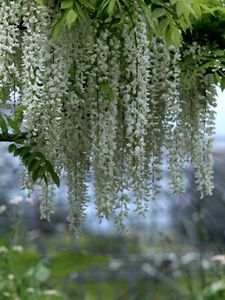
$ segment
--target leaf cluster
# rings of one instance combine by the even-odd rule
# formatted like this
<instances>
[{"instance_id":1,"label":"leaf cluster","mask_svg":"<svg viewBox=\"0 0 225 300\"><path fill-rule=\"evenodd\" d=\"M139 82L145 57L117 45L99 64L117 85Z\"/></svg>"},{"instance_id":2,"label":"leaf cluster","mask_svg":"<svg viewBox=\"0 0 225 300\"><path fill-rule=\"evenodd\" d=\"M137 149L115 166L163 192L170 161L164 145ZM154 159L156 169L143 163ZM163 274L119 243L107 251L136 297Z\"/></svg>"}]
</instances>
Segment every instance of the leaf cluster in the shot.
<instances>
[{"instance_id":1,"label":"leaf cluster","mask_svg":"<svg viewBox=\"0 0 225 300\"><path fill-rule=\"evenodd\" d=\"M183 47L185 50L186 45L196 42L200 45L205 49L202 55L202 60L203 62L199 69L204 70L208 73L213 74L214 78L215 84L220 84L221 89L224 90L225 88L225 37L224 29L225 27L225 5L223 1L216 0L212 1L202 0L198 0L198 2L202 2L201 6L204 12L199 20L195 20L192 26L192 30L188 29L183 35L184 40ZM187 64L187 61L183 61L182 64Z\"/></svg>"},{"instance_id":2,"label":"leaf cluster","mask_svg":"<svg viewBox=\"0 0 225 300\"><path fill-rule=\"evenodd\" d=\"M57 38L65 24L69 28L78 21L85 22L88 15L91 19L98 19L110 22L113 19L123 23L124 16L127 15L131 18L133 13L138 9L142 12L149 26L149 31L155 33L166 40L167 44L171 44L180 45L182 38L182 33L191 28L196 21L201 19L205 14L212 14L218 11L225 11L220 1L213 1L214 3L213 7L207 0L170 0L166 1L160 0L153 0L149 1L145 0L130 1L126 0L62 0L56 2L62 14L55 24L52 32L53 38Z\"/></svg>"},{"instance_id":3,"label":"leaf cluster","mask_svg":"<svg viewBox=\"0 0 225 300\"><path fill-rule=\"evenodd\" d=\"M59 178L52 165L50 161L46 159L44 155L39 151L35 151L31 146L18 146L14 143L10 145L8 149L11 154L12 152L14 156L19 156L22 162L27 169L31 176L34 183L38 180L44 180L47 185L49 183L48 176L50 174L51 178L55 184L59 187L60 186L60 182Z\"/></svg>"},{"instance_id":4,"label":"leaf cluster","mask_svg":"<svg viewBox=\"0 0 225 300\"><path fill-rule=\"evenodd\" d=\"M34 183L39 179L45 181L48 185L48 173L54 182L59 188L60 182L59 178L52 165L50 161L46 159L44 155L39 151L35 151L33 146L28 145L24 146L22 145L26 139L26 134L20 130L23 122L24 112L27 108L26 106L22 105L16 109L15 113L11 116L6 114L0 113L0 119L1 141L15 142L9 145L9 152L14 154L14 156L19 156L22 162L27 169L31 176Z\"/></svg>"},{"instance_id":5,"label":"leaf cluster","mask_svg":"<svg viewBox=\"0 0 225 300\"><path fill-rule=\"evenodd\" d=\"M88 18L92 20L98 20L102 26L116 26L118 29L124 22L126 16L131 20L131 26L134 26L135 20L135 12L137 9L142 12L148 26L148 32L149 36L156 35L158 38L163 39L168 46L173 44L177 47L185 47L186 44L190 44L196 41L201 45L206 46L208 53L204 59L204 67L207 68L207 72L213 73L216 84L220 84L223 90L225 86L224 53L221 56L217 50L222 51L225 47L225 36L224 32L225 24L225 9L224 2L220 0L215 0L211 1L207 0L147 0L127 1L129 0L60 0L55 3L59 7L60 13L60 17L55 23L52 30L52 36L54 40L57 40L63 28L67 26L68 30L78 22L86 22ZM38 0L39 4L44 2L42 0Z\"/></svg>"},{"instance_id":6,"label":"leaf cluster","mask_svg":"<svg viewBox=\"0 0 225 300\"><path fill-rule=\"evenodd\" d=\"M23 105L22 105L18 107L15 112L12 116L2 113L0 113L0 128L3 137L7 137L9 134L9 132L11 132L17 135L20 137L22 133L21 130L22 120L23 122L24 111L25 111L27 107Z\"/></svg>"}]
</instances>

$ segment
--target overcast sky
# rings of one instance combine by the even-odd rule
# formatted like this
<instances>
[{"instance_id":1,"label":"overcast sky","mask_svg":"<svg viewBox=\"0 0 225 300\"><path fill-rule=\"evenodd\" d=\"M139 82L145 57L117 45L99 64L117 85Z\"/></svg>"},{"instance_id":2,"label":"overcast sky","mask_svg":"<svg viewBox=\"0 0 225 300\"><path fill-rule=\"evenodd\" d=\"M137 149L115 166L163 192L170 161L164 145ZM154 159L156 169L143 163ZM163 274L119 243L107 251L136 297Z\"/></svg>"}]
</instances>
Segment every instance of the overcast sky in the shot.
<instances>
[{"instance_id":1,"label":"overcast sky","mask_svg":"<svg viewBox=\"0 0 225 300\"><path fill-rule=\"evenodd\" d=\"M218 90L218 96L217 107L216 112L217 110L216 121L216 135L225 135L225 89L222 94L221 90Z\"/></svg>"}]
</instances>

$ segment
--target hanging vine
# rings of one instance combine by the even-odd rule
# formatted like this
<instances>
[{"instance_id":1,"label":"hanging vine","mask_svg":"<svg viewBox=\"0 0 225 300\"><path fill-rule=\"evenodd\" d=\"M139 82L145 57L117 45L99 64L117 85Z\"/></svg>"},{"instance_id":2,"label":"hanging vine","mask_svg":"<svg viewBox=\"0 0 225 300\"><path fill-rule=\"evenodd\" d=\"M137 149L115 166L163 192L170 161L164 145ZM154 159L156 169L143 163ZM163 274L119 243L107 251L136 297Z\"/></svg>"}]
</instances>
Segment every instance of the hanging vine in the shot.
<instances>
[{"instance_id":1,"label":"hanging vine","mask_svg":"<svg viewBox=\"0 0 225 300\"><path fill-rule=\"evenodd\" d=\"M96 208L99 219L114 217L116 227L123 227L123 218L127 216L130 204L135 204L135 210L142 215L148 210L148 199L154 198L160 193L163 161L167 157L171 189L175 194L185 191L184 178L184 167L186 163L192 163L196 170L196 185L202 196L212 193L213 183L212 136L214 132L215 108L215 82L220 82L223 87L224 75L224 68L221 51L209 50L206 45L192 41L185 43L185 39L190 39L190 20L194 18L193 25L206 14L224 14L223 4L213 7L207 6L201 1L187 1L175 0L170 2L137 0L130 3L124 0L119 1L69 0L44 2L40 0L3 0L0 7L0 103L8 112L0 115L1 140L16 142L10 145L10 152L20 156L28 171L29 185L31 181L41 184L42 203L41 208L42 216L48 219L53 212L54 184L59 185L59 176L66 175L68 188L69 220L72 229L78 233L85 216L85 209L88 204L87 191L88 180L93 179L96 195ZM15 113L10 111L10 107L15 107Z\"/></svg>"}]
</instances>

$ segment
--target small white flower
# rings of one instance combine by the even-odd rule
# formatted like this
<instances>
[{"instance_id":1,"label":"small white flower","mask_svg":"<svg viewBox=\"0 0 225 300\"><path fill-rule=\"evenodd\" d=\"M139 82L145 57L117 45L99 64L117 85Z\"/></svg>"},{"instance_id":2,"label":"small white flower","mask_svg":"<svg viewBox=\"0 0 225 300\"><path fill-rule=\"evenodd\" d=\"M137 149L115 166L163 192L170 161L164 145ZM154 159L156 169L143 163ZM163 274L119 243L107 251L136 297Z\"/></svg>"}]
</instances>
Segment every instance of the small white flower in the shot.
<instances>
[{"instance_id":1,"label":"small white flower","mask_svg":"<svg viewBox=\"0 0 225 300\"><path fill-rule=\"evenodd\" d=\"M35 289L34 291L34 288L30 287L28 289L27 287L27 292L30 293L34 293Z\"/></svg>"},{"instance_id":2,"label":"small white flower","mask_svg":"<svg viewBox=\"0 0 225 300\"><path fill-rule=\"evenodd\" d=\"M223 265L225 265L225 255L216 255L212 257L211 260L213 262L217 262Z\"/></svg>"},{"instance_id":3,"label":"small white flower","mask_svg":"<svg viewBox=\"0 0 225 300\"><path fill-rule=\"evenodd\" d=\"M24 248L20 245L14 245L12 248L13 251L21 253L19 252L23 252Z\"/></svg>"},{"instance_id":4,"label":"small white flower","mask_svg":"<svg viewBox=\"0 0 225 300\"><path fill-rule=\"evenodd\" d=\"M0 254L3 254L8 252L8 249L4 246L0 246Z\"/></svg>"},{"instance_id":5,"label":"small white flower","mask_svg":"<svg viewBox=\"0 0 225 300\"><path fill-rule=\"evenodd\" d=\"M13 280L15 279L15 276L12 274L8 274L7 278L12 281Z\"/></svg>"},{"instance_id":6,"label":"small white flower","mask_svg":"<svg viewBox=\"0 0 225 300\"><path fill-rule=\"evenodd\" d=\"M55 296L59 294L60 293L56 290L45 290L44 293L44 295L51 296Z\"/></svg>"}]
</instances>

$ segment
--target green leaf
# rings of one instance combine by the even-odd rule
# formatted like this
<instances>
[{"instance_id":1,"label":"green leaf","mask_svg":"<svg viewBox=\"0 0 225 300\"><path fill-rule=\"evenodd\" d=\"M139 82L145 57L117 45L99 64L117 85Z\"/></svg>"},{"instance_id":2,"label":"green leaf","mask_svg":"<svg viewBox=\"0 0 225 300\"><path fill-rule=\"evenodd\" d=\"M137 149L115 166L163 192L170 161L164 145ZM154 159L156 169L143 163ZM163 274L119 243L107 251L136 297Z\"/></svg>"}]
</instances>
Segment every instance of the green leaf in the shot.
<instances>
[{"instance_id":1,"label":"green leaf","mask_svg":"<svg viewBox=\"0 0 225 300\"><path fill-rule=\"evenodd\" d=\"M34 158L34 160L33 158L30 162L29 160L28 169L29 172L33 172L37 170L41 165L43 163L42 160Z\"/></svg>"},{"instance_id":2,"label":"green leaf","mask_svg":"<svg viewBox=\"0 0 225 300\"><path fill-rule=\"evenodd\" d=\"M31 155L30 151L31 153L31 148L27 146L23 146L25 147L18 148L19 154L21 157L22 159L26 154L30 153Z\"/></svg>"},{"instance_id":3,"label":"green leaf","mask_svg":"<svg viewBox=\"0 0 225 300\"><path fill-rule=\"evenodd\" d=\"M20 155L20 151L18 147L17 149L15 149L13 156L14 154L14 158L15 157Z\"/></svg>"},{"instance_id":4,"label":"green leaf","mask_svg":"<svg viewBox=\"0 0 225 300\"><path fill-rule=\"evenodd\" d=\"M2 132L3 135L7 135L8 134L8 130L6 122L3 116L2 115L1 113L0 115L0 127L2 131Z\"/></svg>"},{"instance_id":5,"label":"green leaf","mask_svg":"<svg viewBox=\"0 0 225 300\"><path fill-rule=\"evenodd\" d=\"M182 36L181 33L178 28L174 26L172 32L171 36L171 40L172 44L176 46L178 49L181 45Z\"/></svg>"},{"instance_id":6,"label":"green leaf","mask_svg":"<svg viewBox=\"0 0 225 300\"><path fill-rule=\"evenodd\" d=\"M80 0L81 4L86 7L91 9L94 10L95 8L94 3L93 5L92 1L86 0Z\"/></svg>"},{"instance_id":7,"label":"green leaf","mask_svg":"<svg viewBox=\"0 0 225 300\"><path fill-rule=\"evenodd\" d=\"M38 5L42 5L43 7L44 3L43 0L35 0L35 1Z\"/></svg>"},{"instance_id":8,"label":"green leaf","mask_svg":"<svg viewBox=\"0 0 225 300\"><path fill-rule=\"evenodd\" d=\"M168 26L166 30L165 37L166 45L169 46L172 44L172 29L173 31L172 26Z\"/></svg>"},{"instance_id":9,"label":"green leaf","mask_svg":"<svg viewBox=\"0 0 225 300\"><path fill-rule=\"evenodd\" d=\"M182 17L178 19L178 22L182 30L185 32L190 26L185 18Z\"/></svg>"},{"instance_id":10,"label":"green leaf","mask_svg":"<svg viewBox=\"0 0 225 300\"><path fill-rule=\"evenodd\" d=\"M196 19L198 20L198 17L194 9L190 6L189 7L190 12L195 18ZM199 8L200 8L200 7L199 6Z\"/></svg>"},{"instance_id":11,"label":"green leaf","mask_svg":"<svg viewBox=\"0 0 225 300\"><path fill-rule=\"evenodd\" d=\"M80 20L85 21L86 21L86 17L84 12L82 8L79 3L80 2L75 2L75 6L77 14Z\"/></svg>"},{"instance_id":12,"label":"green leaf","mask_svg":"<svg viewBox=\"0 0 225 300\"><path fill-rule=\"evenodd\" d=\"M38 157L37 157L36 153L34 153L30 152L30 153L25 154L22 159L23 164L27 166L28 166L30 162L34 159L41 160L39 161L44 162Z\"/></svg>"},{"instance_id":13,"label":"green leaf","mask_svg":"<svg viewBox=\"0 0 225 300\"><path fill-rule=\"evenodd\" d=\"M74 3L73 0L63 0L61 3L61 9L69 9L73 8Z\"/></svg>"},{"instance_id":14,"label":"green leaf","mask_svg":"<svg viewBox=\"0 0 225 300\"><path fill-rule=\"evenodd\" d=\"M32 180L34 184L38 179L42 179L44 174L44 168L42 166L38 167L33 173L32 171Z\"/></svg>"},{"instance_id":15,"label":"green leaf","mask_svg":"<svg viewBox=\"0 0 225 300\"><path fill-rule=\"evenodd\" d=\"M116 3L116 0L110 0L108 6L107 11L110 17L112 17L115 7Z\"/></svg>"},{"instance_id":16,"label":"green leaf","mask_svg":"<svg viewBox=\"0 0 225 300\"><path fill-rule=\"evenodd\" d=\"M164 18L164 19L160 21L157 27L157 35L160 37L165 37L167 28L168 28L169 23L169 19L168 18Z\"/></svg>"},{"instance_id":17,"label":"green leaf","mask_svg":"<svg viewBox=\"0 0 225 300\"><path fill-rule=\"evenodd\" d=\"M39 151L38 151L34 153L35 155L44 161L46 161L46 159L44 155Z\"/></svg>"},{"instance_id":18,"label":"green leaf","mask_svg":"<svg viewBox=\"0 0 225 300\"><path fill-rule=\"evenodd\" d=\"M59 188L60 184L60 180L58 174L55 172L53 167L51 163L49 162L51 161L46 161L47 169L47 170L51 175L53 181Z\"/></svg>"},{"instance_id":19,"label":"green leaf","mask_svg":"<svg viewBox=\"0 0 225 300\"><path fill-rule=\"evenodd\" d=\"M100 15L105 9L109 3L109 0L103 0L98 10L98 14Z\"/></svg>"},{"instance_id":20,"label":"green leaf","mask_svg":"<svg viewBox=\"0 0 225 300\"><path fill-rule=\"evenodd\" d=\"M52 39L56 41L59 37L61 33L63 27L65 23L66 14L65 12L55 24L54 24L51 35Z\"/></svg>"},{"instance_id":21,"label":"green leaf","mask_svg":"<svg viewBox=\"0 0 225 300\"><path fill-rule=\"evenodd\" d=\"M200 4L200 6L204 12L212 15L215 16L214 11L215 10L211 8L206 5L202 4Z\"/></svg>"},{"instance_id":22,"label":"green leaf","mask_svg":"<svg viewBox=\"0 0 225 300\"><path fill-rule=\"evenodd\" d=\"M18 132L19 130L19 129L15 121L16 120L14 120L9 116L5 117L7 118L7 121L9 125L13 130L14 132Z\"/></svg>"},{"instance_id":23,"label":"green leaf","mask_svg":"<svg viewBox=\"0 0 225 300\"><path fill-rule=\"evenodd\" d=\"M55 171L50 173L54 183L55 183L57 187L60 187L60 180L58 175Z\"/></svg>"},{"instance_id":24,"label":"green leaf","mask_svg":"<svg viewBox=\"0 0 225 300\"><path fill-rule=\"evenodd\" d=\"M179 17L183 14L184 10L185 3L184 5L183 0L178 0L176 3L175 9L176 9L177 16Z\"/></svg>"},{"instance_id":25,"label":"green leaf","mask_svg":"<svg viewBox=\"0 0 225 300\"><path fill-rule=\"evenodd\" d=\"M7 150L15 156L20 156L24 165L27 167L29 173L31 173L32 179L34 183L39 179L45 180L46 184L48 184L47 175L46 177L46 172L50 173L52 179L55 184L59 187L60 185L60 180L58 175L55 171L50 161L47 160L43 154L39 151L34 151L33 153L33 149L29 146L25 146L17 148L18 147L14 144L10 144L10 145Z\"/></svg>"},{"instance_id":26,"label":"green leaf","mask_svg":"<svg viewBox=\"0 0 225 300\"><path fill-rule=\"evenodd\" d=\"M173 5L179 0L170 0L170 4Z\"/></svg>"},{"instance_id":27,"label":"green leaf","mask_svg":"<svg viewBox=\"0 0 225 300\"><path fill-rule=\"evenodd\" d=\"M199 20L201 19L202 15L202 11L200 6L198 2L196 1L194 1L193 6L193 8Z\"/></svg>"},{"instance_id":28,"label":"green leaf","mask_svg":"<svg viewBox=\"0 0 225 300\"><path fill-rule=\"evenodd\" d=\"M166 14L166 11L163 9L161 8L157 8L153 10L152 15L153 18L158 18Z\"/></svg>"},{"instance_id":29,"label":"green leaf","mask_svg":"<svg viewBox=\"0 0 225 300\"><path fill-rule=\"evenodd\" d=\"M67 12L66 19L66 23L69 28L74 24L77 18L77 13L72 9L71 9Z\"/></svg>"},{"instance_id":30,"label":"green leaf","mask_svg":"<svg viewBox=\"0 0 225 300\"><path fill-rule=\"evenodd\" d=\"M15 114L14 115L14 120L16 124L17 128L20 128L23 120L24 112L27 108L28 107L24 105L20 105L16 110ZM16 133L18 133L21 131L19 130L20 131Z\"/></svg>"},{"instance_id":31,"label":"green leaf","mask_svg":"<svg viewBox=\"0 0 225 300\"><path fill-rule=\"evenodd\" d=\"M221 90L224 91L225 89L225 77L224 75L221 79L220 84Z\"/></svg>"},{"instance_id":32,"label":"green leaf","mask_svg":"<svg viewBox=\"0 0 225 300\"><path fill-rule=\"evenodd\" d=\"M4 104L5 102L6 101L10 98L10 94L11 90L10 92L10 86L6 84L2 86L0 92L0 98Z\"/></svg>"},{"instance_id":33,"label":"green leaf","mask_svg":"<svg viewBox=\"0 0 225 300\"><path fill-rule=\"evenodd\" d=\"M8 148L9 153L13 153L17 148L15 144L10 144Z\"/></svg>"},{"instance_id":34,"label":"green leaf","mask_svg":"<svg viewBox=\"0 0 225 300\"><path fill-rule=\"evenodd\" d=\"M178 17L181 17L181 15L185 15L184 16L188 21L189 17L190 13L191 13L196 17L195 11L192 8L189 2L190 1L184 0L177 0L175 7L176 12Z\"/></svg>"},{"instance_id":35,"label":"green leaf","mask_svg":"<svg viewBox=\"0 0 225 300\"><path fill-rule=\"evenodd\" d=\"M113 100L115 95L114 96L114 92L113 90L109 84L108 82L102 82L100 85L100 89L107 97L110 101Z\"/></svg>"},{"instance_id":36,"label":"green leaf","mask_svg":"<svg viewBox=\"0 0 225 300\"><path fill-rule=\"evenodd\" d=\"M151 11L151 7L142 6L142 8L144 12L147 22L149 27L154 31L156 30L155 25L153 21L152 13Z\"/></svg>"},{"instance_id":37,"label":"green leaf","mask_svg":"<svg viewBox=\"0 0 225 300\"><path fill-rule=\"evenodd\" d=\"M220 49L216 49L212 51L213 55L220 56L224 57L225 55L225 51Z\"/></svg>"}]
</instances>

